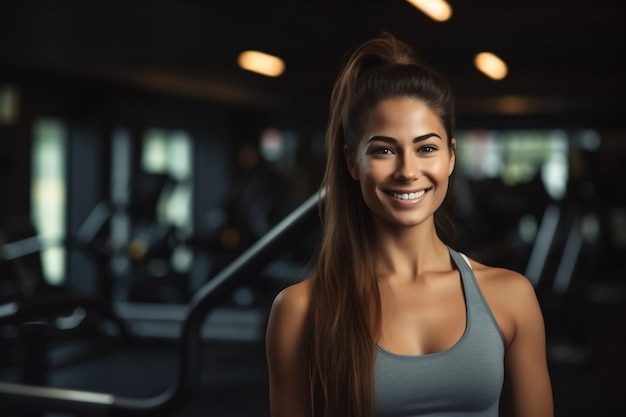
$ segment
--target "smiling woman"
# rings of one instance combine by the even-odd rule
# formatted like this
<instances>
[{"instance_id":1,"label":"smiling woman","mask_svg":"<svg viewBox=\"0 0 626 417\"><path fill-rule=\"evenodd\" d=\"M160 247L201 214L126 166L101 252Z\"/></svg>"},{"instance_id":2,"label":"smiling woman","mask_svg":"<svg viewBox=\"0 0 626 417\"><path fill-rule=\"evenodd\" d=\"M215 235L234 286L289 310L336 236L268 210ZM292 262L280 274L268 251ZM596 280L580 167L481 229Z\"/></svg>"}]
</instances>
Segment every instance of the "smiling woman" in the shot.
<instances>
[{"instance_id":1,"label":"smiling woman","mask_svg":"<svg viewBox=\"0 0 626 417\"><path fill-rule=\"evenodd\" d=\"M445 206L456 160L454 97L449 83L435 72L417 61L409 47L386 33L359 46L348 59L334 86L327 135L327 164L322 186L327 193L323 217L323 235L312 276L281 291L273 303L267 327L267 358L270 377L270 401L272 417L372 416L498 416L501 410L517 417L553 417L551 385L547 367L543 318L534 290L527 278L510 270L484 265L454 250L444 232Z\"/></svg>"}]
</instances>

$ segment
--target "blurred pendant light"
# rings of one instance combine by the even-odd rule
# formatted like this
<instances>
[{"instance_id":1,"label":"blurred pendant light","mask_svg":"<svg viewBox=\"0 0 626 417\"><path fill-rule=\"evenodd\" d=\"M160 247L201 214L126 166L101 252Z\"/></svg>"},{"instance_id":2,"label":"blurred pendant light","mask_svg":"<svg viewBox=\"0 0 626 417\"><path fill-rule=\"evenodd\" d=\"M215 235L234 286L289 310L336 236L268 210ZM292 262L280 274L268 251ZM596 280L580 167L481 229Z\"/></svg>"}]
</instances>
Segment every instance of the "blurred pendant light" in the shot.
<instances>
[{"instance_id":1,"label":"blurred pendant light","mask_svg":"<svg viewBox=\"0 0 626 417\"><path fill-rule=\"evenodd\" d=\"M477 69L490 78L496 80L500 80L506 77L508 70L506 63L504 61L494 54L489 52L483 52L476 55L474 59L474 63Z\"/></svg>"},{"instance_id":2,"label":"blurred pendant light","mask_svg":"<svg viewBox=\"0 0 626 417\"><path fill-rule=\"evenodd\" d=\"M281 75L285 69L285 65L283 60L275 56L257 51L248 50L239 54L238 61L239 66L243 69L270 77L276 77Z\"/></svg>"},{"instance_id":3,"label":"blurred pendant light","mask_svg":"<svg viewBox=\"0 0 626 417\"><path fill-rule=\"evenodd\" d=\"M441 22L448 20L452 14L452 10L449 4L444 0L406 0L423 13L432 19L436 21Z\"/></svg>"}]
</instances>

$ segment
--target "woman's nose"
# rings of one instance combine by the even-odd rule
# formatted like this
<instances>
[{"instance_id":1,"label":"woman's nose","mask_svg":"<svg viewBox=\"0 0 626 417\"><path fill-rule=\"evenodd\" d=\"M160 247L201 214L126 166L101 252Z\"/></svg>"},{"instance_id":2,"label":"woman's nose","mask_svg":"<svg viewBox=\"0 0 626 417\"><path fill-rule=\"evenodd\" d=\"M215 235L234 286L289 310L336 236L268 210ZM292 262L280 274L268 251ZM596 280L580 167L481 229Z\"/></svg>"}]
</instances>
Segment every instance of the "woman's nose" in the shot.
<instances>
[{"instance_id":1,"label":"woman's nose","mask_svg":"<svg viewBox=\"0 0 626 417\"><path fill-rule=\"evenodd\" d=\"M398 163L394 175L394 179L405 182L410 181L417 179L419 171L418 163L415 158L410 155L406 155L398 158Z\"/></svg>"}]
</instances>

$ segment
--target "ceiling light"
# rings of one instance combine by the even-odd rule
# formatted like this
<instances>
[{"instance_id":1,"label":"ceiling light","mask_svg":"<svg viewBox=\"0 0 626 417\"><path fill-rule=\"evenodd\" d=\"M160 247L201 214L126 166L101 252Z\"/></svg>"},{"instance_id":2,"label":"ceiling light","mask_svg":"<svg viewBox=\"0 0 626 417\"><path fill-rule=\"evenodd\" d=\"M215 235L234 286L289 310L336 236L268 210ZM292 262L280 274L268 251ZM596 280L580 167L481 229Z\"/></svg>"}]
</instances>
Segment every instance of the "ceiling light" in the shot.
<instances>
[{"instance_id":1,"label":"ceiling light","mask_svg":"<svg viewBox=\"0 0 626 417\"><path fill-rule=\"evenodd\" d=\"M448 20L452 14L452 10L449 4L444 0L406 0L423 13L432 19L436 21L441 22Z\"/></svg>"},{"instance_id":2,"label":"ceiling light","mask_svg":"<svg viewBox=\"0 0 626 417\"><path fill-rule=\"evenodd\" d=\"M490 78L496 80L500 80L506 77L508 70L506 63L504 61L494 54L489 52L483 52L476 55L474 59L474 63L478 70Z\"/></svg>"},{"instance_id":3,"label":"ceiling light","mask_svg":"<svg viewBox=\"0 0 626 417\"><path fill-rule=\"evenodd\" d=\"M248 50L250 51L245 51L239 54L238 59L238 63L241 68L267 76L274 77L280 76L285 71L285 64L281 58L261 52Z\"/></svg>"}]
</instances>

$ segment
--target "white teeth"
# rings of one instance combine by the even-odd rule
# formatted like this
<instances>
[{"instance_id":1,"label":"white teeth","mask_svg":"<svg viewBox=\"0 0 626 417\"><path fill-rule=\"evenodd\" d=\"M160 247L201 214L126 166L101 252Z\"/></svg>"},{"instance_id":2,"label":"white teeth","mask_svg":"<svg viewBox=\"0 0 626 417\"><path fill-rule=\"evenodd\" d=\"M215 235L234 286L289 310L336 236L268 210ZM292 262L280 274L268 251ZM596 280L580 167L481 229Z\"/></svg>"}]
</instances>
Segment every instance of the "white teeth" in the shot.
<instances>
[{"instance_id":1,"label":"white teeth","mask_svg":"<svg viewBox=\"0 0 626 417\"><path fill-rule=\"evenodd\" d=\"M392 193L393 197L404 200L411 200L416 199L420 197L425 194L425 190L424 190L414 193Z\"/></svg>"}]
</instances>

